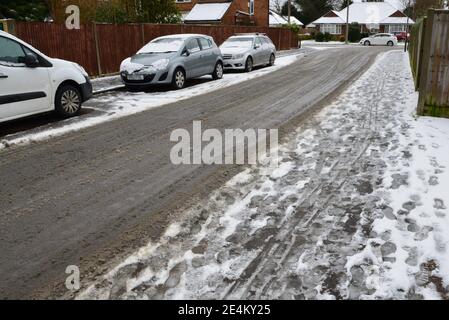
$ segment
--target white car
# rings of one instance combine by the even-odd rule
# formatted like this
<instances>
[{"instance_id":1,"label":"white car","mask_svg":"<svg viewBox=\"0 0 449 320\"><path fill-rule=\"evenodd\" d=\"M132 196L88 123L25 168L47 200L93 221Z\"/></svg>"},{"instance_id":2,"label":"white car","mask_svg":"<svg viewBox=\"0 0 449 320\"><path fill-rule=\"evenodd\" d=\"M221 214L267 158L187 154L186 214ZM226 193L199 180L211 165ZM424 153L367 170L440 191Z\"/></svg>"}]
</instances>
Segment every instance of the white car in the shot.
<instances>
[{"instance_id":1,"label":"white car","mask_svg":"<svg viewBox=\"0 0 449 320\"><path fill-rule=\"evenodd\" d=\"M382 46L395 46L398 44L398 40L396 36L392 34L386 33L379 33L366 38L361 39L360 44L364 45L365 46L372 46L370 45L377 46L375 45Z\"/></svg>"},{"instance_id":2,"label":"white car","mask_svg":"<svg viewBox=\"0 0 449 320\"><path fill-rule=\"evenodd\" d=\"M243 70L247 72L251 72L255 66L270 66L274 65L276 57L276 48L270 38L264 34L240 34L240 35L229 37L220 47L224 61L224 70Z\"/></svg>"},{"instance_id":3,"label":"white car","mask_svg":"<svg viewBox=\"0 0 449 320\"><path fill-rule=\"evenodd\" d=\"M82 103L89 99L92 95L92 86L87 73L82 67L75 63L63 60L50 58L28 44L5 32L0 31L0 122L6 121L54 110L63 117L71 117L80 113Z\"/></svg>"}]
</instances>

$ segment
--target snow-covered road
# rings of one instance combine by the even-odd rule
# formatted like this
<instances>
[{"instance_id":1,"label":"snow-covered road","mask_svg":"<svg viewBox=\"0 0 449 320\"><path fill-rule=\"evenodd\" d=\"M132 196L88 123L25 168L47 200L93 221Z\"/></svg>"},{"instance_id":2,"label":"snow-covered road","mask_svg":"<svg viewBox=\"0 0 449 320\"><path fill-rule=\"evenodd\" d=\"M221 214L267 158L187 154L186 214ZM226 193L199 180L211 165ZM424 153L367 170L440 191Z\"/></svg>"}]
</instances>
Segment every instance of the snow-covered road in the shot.
<instances>
[{"instance_id":1,"label":"snow-covered road","mask_svg":"<svg viewBox=\"0 0 449 320\"><path fill-rule=\"evenodd\" d=\"M371 66L379 52L383 52L388 48L373 48L369 50L353 49L315 51L284 68L241 83L157 108L118 118L95 126L24 146L7 148L1 152L0 186L2 197L0 204L0 232L2 236L0 264L0 297L59 297L67 293L64 283L66 266L75 264L80 267L83 287L152 239L156 241L163 235L167 227L185 214L183 208L207 198L211 191L221 187L232 176L245 169L240 166L177 166L172 163L169 156L173 145L170 141L170 133L179 128L191 129L193 121L201 120L205 128L215 128L221 131L230 128L280 128L281 135L294 131L297 125L332 99ZM102 112L88 107L78 121L98 116ZM2 133L14 125L22 125L22 121L2 126ZM108 110L114 106L106 104L92 107ZM118 102L127 92L116 92ZM209 80L200 80L196 85L214 83ZM55 122L55 128L65 123ZM210 209L204 217L215 212ZM135 93L145 99L146 95Z\"/></svg>"},{"instance_id":2,"label":"snow-covered road","mask_svg":"<svg viewBox=\"0 0 449 320\"><path fill-rule=\"evenodd\" d=\"M0 139L0 151L6 147L21 145L25 145L33 142L46 140L58 136L97 125L120 118L172 103L177 102L203 94L224 89L230 86L259 77L278 70L291 64L305 54L303 52L279 57L274 66L257 69L250 73L226 73L222 79L217 81L212 81L210 75L191 81L188 87L178 91L155 87L148 91L144 92L122 92L124 91L113 92L92 98L84 106L88 113L81 116L63 121L55 122L29 130L8 135Z\"/></svg>"},{"instance_id":3,"label":"snow-covered road","mask_svg":"<svg viewBox=\"0 0 449 320\"><path fill-rule=\"evenodd\" d=\"M179 299L240 299L360 299L391 298L396 299L447 298L449 281L449 256L447 252L449 240L449 157L449 120L414 117L416 98L407 56L399 50L382 54L369 70L330 105L314 116L307 119L301 127L287 137L280 147L281 164L277 169L266 166L252 167L234 177L224 186L213 192L209 199L189 209L180 221L172 224L160 240L140 249L79 294L77 298Z\"/></svg>"}]
</instances>

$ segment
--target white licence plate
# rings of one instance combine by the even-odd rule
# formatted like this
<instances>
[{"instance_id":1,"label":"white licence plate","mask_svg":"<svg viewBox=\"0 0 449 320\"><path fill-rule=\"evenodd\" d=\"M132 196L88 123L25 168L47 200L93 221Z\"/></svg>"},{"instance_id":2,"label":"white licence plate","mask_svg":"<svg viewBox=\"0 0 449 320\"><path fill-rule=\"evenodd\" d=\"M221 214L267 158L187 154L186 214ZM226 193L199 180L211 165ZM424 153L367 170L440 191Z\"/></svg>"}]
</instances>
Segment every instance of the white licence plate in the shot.
<instances>
[{"instance_id":1,"label":"white licence plate","mask_svg":"<svg viewBox=\"0 0 449 320\"><path fill-rule=\"evenodd\" d=\"M131 74L126 77L128 78L126 79L135 81L138 80L144 80L144 75L135 74Z\"/></svg>"}]
</instances>

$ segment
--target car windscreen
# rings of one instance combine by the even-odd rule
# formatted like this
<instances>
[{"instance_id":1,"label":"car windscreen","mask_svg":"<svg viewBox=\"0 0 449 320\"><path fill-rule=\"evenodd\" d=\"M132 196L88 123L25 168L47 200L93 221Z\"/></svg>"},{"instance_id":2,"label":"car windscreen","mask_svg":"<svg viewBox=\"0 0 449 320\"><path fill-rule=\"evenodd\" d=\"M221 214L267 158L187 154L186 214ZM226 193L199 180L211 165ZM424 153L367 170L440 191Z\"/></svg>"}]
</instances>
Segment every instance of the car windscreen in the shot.
<instances>
[{"instance_id":1,"label":"car windscreen","mask_svg":"<svg viewBox=\"0 0 449 320\"><path fill-rule=\"evenodd\" d=\"M250 37L241 37L237 38L231 38L225 41L221 46L221 48L248 48L248 49L252 47L254 38Z\"/></svg>"},{"instance_id":2,"label":"car windscreen","mask_svg":"<svg viewBox=\"0 0 449 320\"><path fill-rule=\"evenodd\" d=\"M137 52L137 54L146 54L161 53L176 52L180 50L184 43L184 40L181 38L159 38L161 39L156 39L150 42Z\"/></svg>"}]
</instances>

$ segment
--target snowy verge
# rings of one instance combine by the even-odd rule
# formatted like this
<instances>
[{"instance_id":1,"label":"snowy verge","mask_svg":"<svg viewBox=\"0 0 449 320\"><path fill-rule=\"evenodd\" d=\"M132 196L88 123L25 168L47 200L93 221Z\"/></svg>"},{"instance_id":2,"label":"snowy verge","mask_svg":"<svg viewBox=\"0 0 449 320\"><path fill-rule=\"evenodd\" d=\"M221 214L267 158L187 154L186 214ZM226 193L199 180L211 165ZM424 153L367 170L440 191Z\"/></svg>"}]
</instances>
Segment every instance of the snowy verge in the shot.
<instances>
[{"instance_id":1,"label":"snowy verge","mask_svg":"<svg viewBox=\"0 0 449 320\"><path fill-rule=\"evenodd\" d=\"M382 156L387 164L382 185L378 192L384 195L379 204L378 218L372 224L372 237L365 242L363 251L349 259L347 266L348 270L361 265L366 277L365 281L377 284L372 292L363 296L364 298L403 299L449 299L449 210L449 119L416 116L416 110L418 95L414 90L414 85L411 76L406 81L401 84L409 95L396 117L396 121L385 128L393 134L397 145ZM404 55L406 73L411 74L407 56Z\"/></svg>"}]
</instances>

